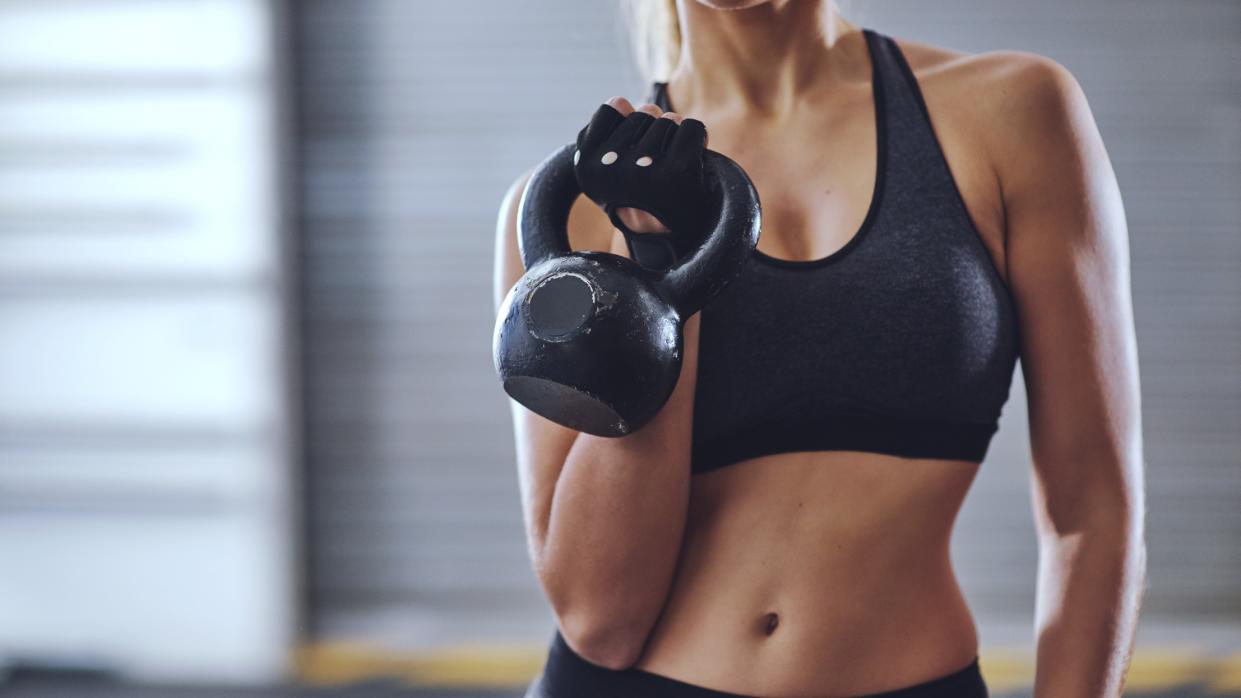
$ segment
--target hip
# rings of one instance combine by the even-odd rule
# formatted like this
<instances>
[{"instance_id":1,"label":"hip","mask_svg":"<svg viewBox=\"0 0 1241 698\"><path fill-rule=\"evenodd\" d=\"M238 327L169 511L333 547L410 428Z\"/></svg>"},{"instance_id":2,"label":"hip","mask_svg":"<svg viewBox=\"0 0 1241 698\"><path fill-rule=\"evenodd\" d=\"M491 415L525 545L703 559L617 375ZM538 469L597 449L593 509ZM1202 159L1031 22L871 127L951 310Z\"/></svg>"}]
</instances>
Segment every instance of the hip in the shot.
<instances>
[{"instance_id":1,"label":"hip","mask_svg":"<svg viewBox=\"0 0 1241 698\"><path fill-rule=\"evenodd\" d=\"M751 694L736 693L679 680L653 672L635 668L617 671L592 664L574 652L558 631L553 638L544 670L528 688L524 698L753 698ZM988 698L988 691L981 673L979 661L976 655L964 666L932 679L877 693L861 694L856 698ZM823 692L824 696L838 694Z\"/></svg>"}]
</instances>

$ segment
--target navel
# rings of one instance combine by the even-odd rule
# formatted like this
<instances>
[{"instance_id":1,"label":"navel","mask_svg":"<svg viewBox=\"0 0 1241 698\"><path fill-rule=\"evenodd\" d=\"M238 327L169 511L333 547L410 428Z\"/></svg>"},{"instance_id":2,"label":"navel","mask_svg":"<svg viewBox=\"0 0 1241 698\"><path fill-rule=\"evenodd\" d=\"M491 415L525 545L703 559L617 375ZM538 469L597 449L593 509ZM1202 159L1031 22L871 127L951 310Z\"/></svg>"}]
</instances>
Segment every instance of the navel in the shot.
<instances>
[{"instance_id":1,"label":"navel","mask_svg":"<svg viewBox=\"0 0 1241 698\"><path fill-rule=\"evenodd\" d=\"M763 627L765 635L770 636L774 634L779 624L779 617L777 613L773 612L770 612L763 617Z\"/></svg>"}]
</instances>

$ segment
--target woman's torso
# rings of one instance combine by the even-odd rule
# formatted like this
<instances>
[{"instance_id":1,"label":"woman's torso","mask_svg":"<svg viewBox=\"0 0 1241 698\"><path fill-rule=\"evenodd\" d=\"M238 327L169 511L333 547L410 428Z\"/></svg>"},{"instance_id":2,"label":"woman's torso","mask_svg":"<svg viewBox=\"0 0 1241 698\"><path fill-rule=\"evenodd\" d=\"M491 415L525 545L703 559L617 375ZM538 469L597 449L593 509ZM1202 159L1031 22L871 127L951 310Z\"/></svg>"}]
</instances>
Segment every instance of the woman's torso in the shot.
<instances>
[{"instance_id":1,"label":"woman's torso","mask_svg":"<svg viewBox=\"0 0 1241 698\"><path fill-rule=\"evenodd\" d=\"M745 695L861 695L899 688L946 675L968 664L978 651L975 627L949 565L948 544L952 523L977 469L971 463L936 460L915 461L874 454L832 452L770 455L695 477L682 553L668 602L636 667L693 684ZM772 613L779 620L769 634Z\"/></svg>"},{"instance_id":2,"label":"woman's torso","mask_svg":"<svg viewBox=\"0 0 1241 698\"><path fill-rule=\"evenodd\" d=\"M948 554L952 525L979 466L973 459L904 457L853 450L765 454L694 475L689 518L673 588L636 668L722 691L769 695L858 695L903 687L948 674L968 664L979 649L974 623L952 572ZM752 177L762 197L764 222L760 251L774 258L821 259L846 248L863 249L857 235L872 212L879 165L879 117L866 41L859 32L846 38L859 61L856 80L837 80L807 103L780 114L769 123L722 114L690 113L708 124L712 147L738 161ZM928 79L918 76L940 145L980 239L1002 278L1002 210L984 154L969 134L972 126L957 106L969 76L945 68ZM947 61L952 54L920 46L918 60ZM702 342L710 340L710 306L702 318ZM910 192L888 189L887 200Z\"/></svg>"}]
</instances>

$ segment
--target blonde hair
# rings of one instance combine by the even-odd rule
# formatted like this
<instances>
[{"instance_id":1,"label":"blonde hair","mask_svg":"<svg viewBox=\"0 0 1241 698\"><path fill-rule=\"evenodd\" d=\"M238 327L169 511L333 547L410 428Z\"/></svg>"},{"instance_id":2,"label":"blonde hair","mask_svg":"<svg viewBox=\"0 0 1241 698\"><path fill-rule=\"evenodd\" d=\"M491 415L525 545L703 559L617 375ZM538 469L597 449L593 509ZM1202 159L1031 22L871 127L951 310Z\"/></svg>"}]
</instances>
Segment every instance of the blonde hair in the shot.
<instances>
[{"instance_id":1,"label":"blonde hair","mask_svg":"<svg viewBox=\"0 0 1241 698\"><path fill-rule=\"evenodd\" d=\"M677 13L676 0L623 0L633 53L639 69L645 79L649 82L656 81L663 82L668 80L679 61L681 48L681 36L679 19Z\"/></svg>"}]
</instances>

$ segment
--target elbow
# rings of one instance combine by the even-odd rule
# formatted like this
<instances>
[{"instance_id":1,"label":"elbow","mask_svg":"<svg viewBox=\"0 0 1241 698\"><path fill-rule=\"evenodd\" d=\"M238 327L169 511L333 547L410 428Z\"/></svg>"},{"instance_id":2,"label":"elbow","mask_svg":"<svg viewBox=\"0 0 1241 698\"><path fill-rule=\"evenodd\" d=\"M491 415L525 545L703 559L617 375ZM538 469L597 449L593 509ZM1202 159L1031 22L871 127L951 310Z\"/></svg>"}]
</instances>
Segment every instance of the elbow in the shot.
<instances>
[{"instance_id":1,"label":"elbow","mask_svg":"<svg viewBox=\"0 0 1241 698\"><path fill-rule=\"evenodd\" d=\"M565 614L560 617L561 634L571 649L586 661L610 670L625 670L636 664L641 655L648 632L620 620L586 617L580 614Z\"/></svg>"},{"instance_id":2,"label":"elbow","mask_svg":"<svg viewBox=\"0 0 1241 698\"><path fill-rule=\"evenodd\" d=\"M1119 541L1124 540L1131 544L1144 543L1145 514L1142 504L1099 495L1092 501L1089 510L1054 514L1049 516L1052 523L1048 531L1062 537L1071 537L1082 534L1098 537L1110 537Z\"/></svg>"}]
</instances>

